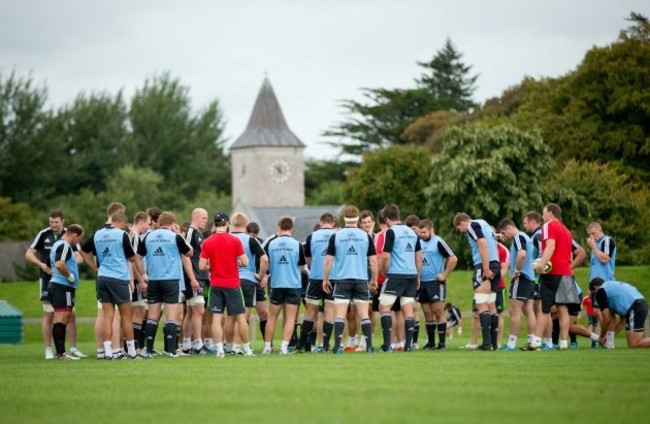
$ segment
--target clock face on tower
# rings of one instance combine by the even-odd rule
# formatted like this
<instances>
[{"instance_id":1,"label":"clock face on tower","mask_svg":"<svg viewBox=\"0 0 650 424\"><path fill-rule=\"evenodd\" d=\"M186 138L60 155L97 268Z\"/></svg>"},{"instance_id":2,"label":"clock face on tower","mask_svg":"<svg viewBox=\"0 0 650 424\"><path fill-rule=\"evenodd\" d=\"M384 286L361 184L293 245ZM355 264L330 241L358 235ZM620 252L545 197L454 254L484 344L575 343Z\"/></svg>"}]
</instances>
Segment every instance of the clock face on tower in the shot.
<instances>
[{"instance_id":1,"label":"clock face on tower","mask_svg":"<svg viewBox=\"0 0 650 424\"><path fill-rule=\"evenodd\" d=\"M279 183L283 183L288 180L288 179L291 174L291 170L287 162L283 160L275 160L271 165L269 171L270 176L272 180Z\"/></svg>"}]
</instances>

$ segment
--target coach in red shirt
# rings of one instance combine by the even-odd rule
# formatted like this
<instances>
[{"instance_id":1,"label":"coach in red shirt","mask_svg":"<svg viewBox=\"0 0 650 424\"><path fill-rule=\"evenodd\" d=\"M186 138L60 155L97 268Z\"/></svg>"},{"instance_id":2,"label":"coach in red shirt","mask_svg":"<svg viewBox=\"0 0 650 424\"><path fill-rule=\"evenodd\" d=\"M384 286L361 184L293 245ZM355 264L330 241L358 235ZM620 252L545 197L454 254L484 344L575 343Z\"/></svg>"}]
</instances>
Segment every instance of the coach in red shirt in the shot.
<instances>
[{"instance_id":1,"label":"coach in red shirt","mask_svg":"<svg viewBox=\"0 0 650 424\"><path fill-rule=\"evenodd\" d=\"M229 217L224 213L217 213L213 219L217 231L203 242L199 264L199 268L204 271L210 271L210 300L208 312L213 314L213 335L216 341L217 358L224 358L222 316L227 308L228 314L226 319L232 321L225 325L233 325L237 323L244 350L244 356L254 356L250 346L248 324L245 317L244 299L240 287L240 282L238 266L247 266L249 261L242 244L238 238L228 233L229 225Z\"/></svg>"},{"instance_id":2,"label":"coach in red shirt","mask_svg":"<svg viewBox=\"0 0 650 424\"><path fill-rule=\"evenodd\" d=\"M543 219L545 223L542 228L542 244L543 254L538 264L534 269L540 276L540 292L542 303L542 315L537 319L536 334L531 345L535 350L541 346L541 336L547 324L552 306L557 305L560 322L560 339L559 346L560 350L568 349L567 339L569 330L569 321L568 304L580 303L571 266L572 260L572 242L573 238L570 232L561 222L561 210L558 204L550 203L543 208ZM552 263L552 269L547 273L543 272L548 261Z\"/></svg>"}]
</instances>

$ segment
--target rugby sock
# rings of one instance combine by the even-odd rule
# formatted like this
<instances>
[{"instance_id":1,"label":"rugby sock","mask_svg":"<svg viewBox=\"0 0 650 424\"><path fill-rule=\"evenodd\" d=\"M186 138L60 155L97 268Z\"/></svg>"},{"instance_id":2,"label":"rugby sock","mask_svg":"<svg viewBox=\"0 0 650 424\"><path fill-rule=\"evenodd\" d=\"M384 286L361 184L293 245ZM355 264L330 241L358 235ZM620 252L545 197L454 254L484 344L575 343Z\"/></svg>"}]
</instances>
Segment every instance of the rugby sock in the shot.
<instances>
[{"instance_id":1,"label":"rugby sock","mask_svg":"<svg viewBox=\"0 0 650 424\"><path fill-rule=\"evenodd\" d=\"M248 343L244 343L243 346L243 351L246 352L246 353L251 351L251 349L250 342Z\"/></svg>"},{"instance_id":2,"label":"rugby sock","mask_svg":"<svg viewBox=\"0 0 650 424\"><path fill-rule=\"evenodd\" d=\"M218 342L220 343L216 343L216 349L217 353L224 353L224 346L223 342Z\"/></svg>"},{"instance_id":3,"label":"rugby sock","mask_svg":"<svg viewBox=\"0 0 650 424\"><path fill-rule=\"evenodd\" d=\"M415 318L413 317L408 317L406 318L405 319L405 333L406 337L405 344L405 348L410 349L411 349L412 345L414 330L415 322Z\"/></svg>"},{"instance_id":4,"label":"rugby sock","mask_svg":"<svg viewBox=\"0 0 650 424\"><path fill-rule=\"evenodd\" d=\"M606 335L606 346L609 347L611 346L612 347L614 346L614 342L615 332L607 332Z\"/></svg>"},{"instance_id":5,"label":"rugby sock","mask_svg":"<svg viewBox=\"0 0 650 424\"><path fill-rule=\"evenodd\" d=\"M371 323L370 319L364 319L362 320L361 321L361 327L362 331L365 341L366 350L370 348L372 348L372 332Z\"/></svg>"},{"instance_id":6,"label":"rugby sock","mask_svg":"<svg viewBox=\"0 0 650 424\"><path fill-rule=\"evenodd\" d=\"M165 339L165 351L170 353L174 353L176 349L175 346L177 339L177 327L176 322L172 321L168 321L165 325L164 329Z\"/></svg>"},{"instance_id":7,"label":"rugby sock","mask_svg":"<svg viewBox=\"0 0 650 424\"><path fill-rule=\"evenodd\" d=\"M141 349L142 348L144 347L144 340L141 336L143 335L142 328L142 324L140 323L132 323L132 326L134 334L134 340L137 341L138 345L137 347ZM142 342L141 344L141 340L142 338Z\"/></svg>"},{"instance_id":8,"label":"rugby sock","mask_svg":"<svg viewBox=\"0 0 650 424\"><path fill-rule=\"evenodd\" d=\"M187 351L190 350L192 345L190 337L184 337L183 340L182 347L183 351Z\"/></svg>"},{"instance_id":9,"label":"rugby sock","mask_svg":"<svg viewBox=\"0 0 650 424\"><path fill-rule=\"evenodd\" d=\"M391 342L392 322L392 317L390 312L385 313L381 313L380 318L382 329L384 342L382 346L384 348L388 348Z\"/></svg>"},{"instance_id":10,"label":"rugby sock","mask_svg":"<svg viewBox=\"0 0 650 424\"><path fill-rule=\"evenodd\" d=\"M554 345L552 338L544 338L544 344L545 344L550 347L553 347Z\"/></svg>"},{"instance_id":11,"label":"rugby sock","mask_svg":"<svg viewBox=\"0 0 650 424\"><path fill-rule=\"evenodd\" d=\"M560 349L564 349L568 348L568 344L567 340L560 340L559 343L559 347Z\"/></svg>"},{"instance_id":12,"label":"rugby sock","mask_svg":"<svg viewBox=\"0 0 650 424\"><path fill-rule=\"evenodd\" d=\"M211 338L206 338L205 341L205 347L210 350L214 348L214 340Z\"/></svg>"},{"instance_id":13,"label":"rugby sock","mask_svg":"<svg viewBox=\"0 0 650 424\"><path fill-rule=\"evenodd\" d=\"M425 324L427 335L428 341L427 339L427 344L430 348L435 346L435 336L437 328L437 323L434 321L427 321Z\"/></svg>"},{"instance_id":14,"label":"rugby sock","mask_svg":"<svg viewBox=\"0 0 650 424\"><path fill-rule=\"evenodd\" d=\"M574 333L570 332L569 335L571 344L572 343L578 344L577 343L577 335Z\"/></svg>"},{"instance_id":15,"label":"rugby sock","mask_svg":"<svg viewBox=\"0 0 650 424\"><path fill-rule=\"evenodd\" d=\"M323 344L324 350L328 351L330 347L330 341L334 325L333 323L328 321L324 321L323 326Z\"/></svg>"},{"instance_id":16,"label":"rugby sock","mask_svg":"<svg viewBox=\"0 0 650 424\"><path fill-rule=\"evenodd\" d=\"M175 341L174 348L174 352L179 349L180 335L181 335L182 327L181 325L176 324L176 336L174 340Z\"/></svg>"},{"instance_id":17,"label":"rugby sock","mask_svg":"<svg viewBox=\"0 0 650 424\"><path fill-rule=\"evenodd\" d=\"M437 324L437 328L439 339L439 345L444 346L445 346L446 338L447 324L446 322L442 322Z\"/></svg>"},{"instance_id":18,"label":"rugby sock","mask_svg":"<svg viewBox=\"0 0 650 424\"><path fill-rule=\"evenodd\" d=\"M592 332L590 336L590 339L595 342L598 342L599 338L599 335L595 333Z\"/></svg>"},{"instance_id":19,"label":"rugby sock","mask_svg":"<svg viewBox=\"0 0 650 424\"><path fill-rule=\"evenodd\" d=\"M123 338L122 350L125 352L127 352L127 343L126 338Z\"/></svg>"},{"instance_id":20,"label":"rugby sock","mask_svg":"<svg viewBox=\"0 0 650 424\"><path fill-rule=\"evenodd\" d=\"M299 344L298 343L298 348L303 349L307 341L307 339L311 332L314 326L314 322L313 319L309 318L304 318L302 325Z\"/></svg>"},{"instance_id":21,"label":"rugby sock","mask_svg":"<svg viewBox=\"0 0 650 424\"><path fill-rule=\"evenodd\" d=\"M201 338L197 338L196 340L195 338L193 345L193 349L197 352L199 352L203 347L203 342Z\"/></svg>"},{"instance_id":22,"label":"rugby sock","mask_svg":"<svg viewBox=\"0 0 650 424\"><path fill-rule=\"evenodd\" d=\"M145 349L146 346L145 341L145 332L144 330L145 326L145 322L141 323L143 324L140 324L141 329L138 337L136 340L139 348L141 349Z\"/></svg>"},{"instance_id":23,"label":"rugby sock","mask_svg":"<svg viewBox=\"0 0 650 424\"><path fill-rule=\"evenodd\" d=\"M288 341L283 340L281 344L281 348L280 351L283 352L287 352L290 341L286 340Z\"/></svg>"},{"instance_id":24,"label":"rugby sock","mask_svg":"<svg viewBox=\"0 0 650 424\"><path fill-rule=\"evenodd\" d=\"M145 330L144 332L145 336L146 348L147 353L153 353L155 339L158 327L158 322L155 320L147 320L145 326Z\"/></svg>"},{"instance_id":25,"label":"rugby sock","mask_svg":"<svg viewBox=\"0 0 650 424\"><path fill-rule=\"evenodd\" d=\"M348 347L355 347L356 345L356 336L352 337L348 337L347 344Z\"/></svg>"},{"instance_id":26,"label":"rugby sock","mask_svg":"<svg viewBox=\"0 0 650 424\"><path fill-rule=\"evenodd\" d=\"M61 355L65 353L65 342L66 328L66 324L60 323L54 323L53 325L52 334L57 355Z\"/></svg>"},{"instance_id":27,"label":"rugby sock","mask_svg":"<svg viewBox=\"0 0 650 424\"><path fill-rule=\"evenodd\" d=\"M494 349L498 349L498 332L499 318L498 314L492 314L490 318L491 318L491 325L490 334L491 344Z\"/></svg>"},{"instance_id":28,"label":"rugby sock","mask_svg":"<svg viewBox=\"0 0 650 424\"><path fill-rule=\"evenodd\" d=\"M334 351L336 352L341 346L341 344L345 327L345 320L340 318L335 319L334 330L335 339L334 346ZM348 344L349 346L349 342L348 340Z\"/></svg>"},{"instance_id":29,"label":"rugby sock","mask_svg":"<svg viewBox=\"0 0 650 424\"><path fill-rule=\"evenodd\" d=\"M308 335L309 342L311 346L316 346L317 341L317 337L318 335L316 330L312 328L312 330Z\"/></svg>"},{"instance_id":30,"label":"rugby sock","mask_svg":"<svg viewBox=\"0 0 650 424\"><path fill-rule=\"evenodd\" d=\"M135 343L134 339L129 341L126 341L127 350L126 348L126 350L129 356L132 357L136 356Z\"/></svg>"},{"instance_id":31,"label":"rugby sock","mask_svg":"<svg viewBox=\"0 0 650 424\"><path fill-rule=\"evenodd\" d=\"M541 346L541 337L533 336L531 343L532 346L539 347Z\"/></svg>"},{"instance_id":32,"label":"rugby sock","mask_svg":"<svg viewBox=\"0 0 650 424\"><path fill-rule=\"evenodd\" d=\"M560 327L559 320L560 319L556 318L552 320L552 344L557 346L558 342L560 333Z\"/></svg>"},{"instance_id":33,"label":"rugby sock","mask_svg":"<svg viewBox=\"0 0 650 424\"><path fill-rule=\"evenodd\" d=\"M482 345L485 347L491 347L491 333L490 329L491 325L491 317L490 312L484 311L479 314L479 319L482 332L483 341Z\"/></svg>"},{"instance_id":34,"label":"rugby sock","mask_svg":"<svg viewBox=\"0 0 650 424\"><path fill-rule=\"evenodd\" d=\"M267 321L266 319L262 319L264 320L260 320L259 325L260 330L263 338L265 337L265 332Z\"/></svg>"},{"instance_id":35,"label":"rugby sock","mask_svg":"<svg viewBox=\"0 0 650 424\"><path fill-rule=\"evenodd\" d=\"M535 336L533 335L535 334L528 334L527 340L527 344L531 344L532 343Z\"/></svg>"},{"instance_id":36,"label":"rugby sock","mask_svg":"<svg viewBox=\"0 0 650 424\"><path fill-rule=\"evenodd\" d=\"M420 326L420 321L418 320L416 320L414 326L413 339L413 343L418 343Z\"/></svg>"},{"instance_id":37,"label":"rugby sock","mask_svg":"<svg viewBox=\"0 0 650 424\"><path fill-rule=\"evenodd\" d=\"M511 350L512 349L516 348L517 338L517 336L511 335L510 334L508 342L508 346Z\"/></svg>"},{"instance_id":38,"label":"rugby sock","mask_svg":"<svg viewBox=\"0 0 650 424\"><path fill-rule=\"evenodd\" d=\"M112 358L113 356L112 341L104 341L103 344L104 346L105 358Z\"/></svg>"},{"instance_id":39,"label":"rugby sock","mask_svg":"<svg viewBox=\"0 0 650 424\"><path fill-rule=\"evenodd\" d=\"M264 342L264 350L270 351L271 349L271 342Z\"/></svg>"}]
</instances>

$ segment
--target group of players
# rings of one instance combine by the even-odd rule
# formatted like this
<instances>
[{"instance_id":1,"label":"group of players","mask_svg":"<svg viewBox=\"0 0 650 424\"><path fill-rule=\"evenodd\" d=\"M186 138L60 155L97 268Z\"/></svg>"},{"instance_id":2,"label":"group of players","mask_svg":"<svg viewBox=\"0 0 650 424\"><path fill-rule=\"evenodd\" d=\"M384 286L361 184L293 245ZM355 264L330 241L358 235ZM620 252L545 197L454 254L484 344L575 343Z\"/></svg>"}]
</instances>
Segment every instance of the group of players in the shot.
<instances>
[{"instance_id":1,"label":"group of players","mask_svg":"<svg viewBox=\"0 0 650 424\"><path fill-rule=\"evenodd\" d=\"M452 248L434 232L432 221L410 216L402 223L397 205L387 204L376 217L381 231L374 235L375 222L373 214L348 205L342 211L343 227L339 229L334 215L323 213L315 230L303 243L292 237L293 221L288 217L279 217L276 233L265 240L258 238L259 227L243 214L216 214L208 231L208 211L198 208L193 211L191 222L179 226L173 213L154 208L136 214L130 227L122 204L112 203L107 209L107 223L79 246L85 230L75 223L65 229L62 211L51 212L50 226L39 233L25 257L40 267L41 299L44 305L43 332L46 359L74 360L86 356L76 348L74 300L79 283L78 263L84 262L97 273L98 314L95 326L98 359L146 359L157 355L154 346L159 323L164 309L164 355L210 354L222 359L228 354L254 355L249 338L249 319L252 308L256 308L264 341L263 356L272 353L276 322L283 313L282 341L278 353L331 351L337 355L349 350L374 352L373 337L376 311L382 330L381 352L411 351L417 343L420 305L425 317L427 340L425 349L445 350L448 325L444 310L451 311L452 322L460 322L459 309L446 303L446 280L458 263ZM539 214L530 211L522 219L527 233L518 230L513 220L503 220L496 231L486 222L459 212L452 221L455 229L466 234L472 250L474 302L482 339L479 350L498 350L499 313L496 300L502 273L498 239L510 239L510 336L501 350L516 351L522 312L528 321L528 340L522 350L568 349L568 334L588 336L595 346L613 347L614 332L624 323L629 347L650 347L650 338L643 338L648 303L634 286L614 280L615 244L595 221L587 227L591 252L590 293L600 317L600 335L576 323L582 296L571 270L585 261L587 254L561 222L561 208L553 203L543 207L543 226ZM306 305L299 338L295 333L300 304ZM553 344L551 320L557 317L559 343ZM343 346L345 327L352 337L361 329L358 347L354 336ZM66 334L72 347L65 352Z\"/></svg>"}]
</instances>

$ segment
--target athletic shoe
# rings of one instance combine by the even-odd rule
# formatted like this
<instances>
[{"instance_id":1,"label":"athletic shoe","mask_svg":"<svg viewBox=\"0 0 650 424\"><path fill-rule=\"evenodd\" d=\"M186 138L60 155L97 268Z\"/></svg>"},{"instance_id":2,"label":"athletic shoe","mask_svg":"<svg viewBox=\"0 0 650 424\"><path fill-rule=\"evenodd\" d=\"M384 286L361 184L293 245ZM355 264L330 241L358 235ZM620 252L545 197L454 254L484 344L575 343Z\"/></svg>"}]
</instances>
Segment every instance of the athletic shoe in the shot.
<instances>
[{"instance_id":1,"label":"athletic shoe","mask_svg":"<svg viewBox=\"0 0 650 424\"><path fill-rule=\"evenodd\" d=\"M346 346L343 350L343 351L348 352L353 352L357 349L356 348L355 346ZM337 354L336 352L333 353Z\"/></svg>"},{"instance_id":2,"label":"athletic shoe","mask_svg":"<svg viewBox=\"0 0 650 424\"><path fill-rule=\"evenodd\" d=\"M413 350L412 347L408 346L410 347L406 347L402 348L402 351L407 352L411 352Z\"/></svg>"},{"instance_id":3,"label":"athletic shoe","mask_svg":"<svg viewBox=\"0 0 650 424\"><path fill-rule=\"evenodd\" d=\"M412 350L419 350L419 344L417 343L413 343L412 346Z\"/></svg>"},{"instance_id":4,"label":"athletic shoe","mask_svg":"<svg viewBox=\"0 0 650 424\"><path fill-rule=\"evenodd\" d=\"M493 350L492 346L479 345L477 348L477 350L482 351L493 351Z\"/></svg>"},{"instance_id":5,"label":"athletic shoe","mask_svg":"<svg viewBox=\"0 0 650 424\"><path fill-rule=\"evenodd\" d=\"M503 345L500 350L502 352L513 352L518 350L515 348L511 348L506 344L507 345Z\"/></svg>"},{"instance_id":6,"label":"athletic shoe","mask_svg":"<svg viewBox=\"0 0 650 424\"><path fill-rule=\"evenodd\" d=\"M143 355L143 359L148 360L153 358L153 354L149 352L147 352Z\"/></svg>"},{"instance_id":7,"label":"athletic shoe","mask_svg":"<svg viewBox=\"0 0 650 424\"><path fill-rule=\"evenodd\" d=\"M567 350L570 348L567 346L563 346L565 347L559 346L558 345L558 350L564 351L562 350Z\"/></svg>"},{"instance_id":8,"label":"athletic shoe","mask_svg":"<svg viewBox=\"0 0 650 424\"><path fill-rule=\"evenodd\" d=\"M434 349L440 351L445 351L447 350L446 345L442 344L438 344L438 346Z\"/></svg>"},{"instance_id":9,"label":"athletic shoe","mask_svg":"<svg viewBox=\"0 0 650 424\"><path fill-rule=\"evenodd\" d=\"M425 351L435 350L435 346L432 346L427 343L423 346L422 350Z\"/></svg>"},{"instance_id":10,"label":"athletic shoe","mask_svg":"<svg viewBox=\"0 0 650 424\"><path fill-rule=\"evenodd\" d=\"M312 347L311 353L319 354L323 353L323 348L321 347Z\"/></svg>"},{"instance_id":11,"label":"athletic shoe","mask_svg":"<svg viewBox=\"0 0 650 424\"><path fill-rule=\"evenodd\" d=\"M52 350L47 350L46 348L45 353L45 358L46 360L50 360L55 358L54 354Z\"/></svg>"},{"instance_id":12,"label":"athletic shoe","mask_svg":"<svg viewBox=\"0 0 650 424\"><path fill-rule=\"evenodd\" d=\"M80 358L75 357L71 356L66 353L62 353L64 354L58 354L54 357L58 360L79 360Z\"/></svg>"},{"instance_id":13,"label":"athletic shoe","mask_svg":"<svg viewBox=\"0 0 650 424\"><path fill-rule=\"evenodd\" d=\"M375 351L373 347L370 347L366 349L366 353L373 354L371 353L375 353Z\"/></svg>"},{"instance_id":14,"label":"athletic shoe","mask_svg":"<svg viewBox=\"0 0 650 424\"><path fill-rule=\"evenodd\" d=\"M225 354L226 355L224 351L217 351L215 355L216 358L220 359L225 358Z\"/></svg>"},{"instance_id":15,"label":"athletic shoe","mask_svg":"<svg viewBox=\"0 0 650 424\"><path fill-rule=\"evenodd\" d=\"M180 354L180 353L185 354L181 356L188 356L192 354L193 350L192 348L188 349L183 349L177 350L177 354L181 355Z\"/></svg>"},{"instance_id":16,"label":"athletic shoe","mask_svg":"<svg viewBox=\"0 0 650 424\"><path fill-rule=\"evenodd\" d=\"M136 354L137 354L144 357L145 353L146 353L146 349L142 348L144 349L136 349Z\"/></svg>"},{"instance_id":17,"label":"athletic shoe","mask_svg":"<svg viewBox=\"0 0 650 424\"><path fill-rule=\"evenodd\" d=\"M171 358L178 358L178 355L172 352L164 352L164 356Z\"/></svg>"},{"instance_id":18,"label":"athletic shoe","mask_svg":"<svg viewBox=\"0 0 650 424\"><path fill-rule=\"evenodd\" d=\"M133 356L129 355L127 355L123 358L126 360L142 360L144 359L142 355L137 354Z\"/></svg>"},{"instance_id":19,"label":"athletic shoe","mask_svg":"<svg viewBox=\"0 0 650 424\"><path fill-rule=\"evenodd\" d=\"M102 360L105 359L105 353L101 352L101 353L98 352L96 357L97 357L98 360Z\"/></svg>"},{"instance_id":20,"label":"athletic shoe","mask_svg":"<svg viewBox=\"0 0 650 424\"><path fill-rule=\"evenodd\" d=\"M122 359L124 357L124 353L121 351L119 352L114 352L113 355L113 359Z\"/></svg>"},{"instance_id":21,"label":"athletic shoe","mask_svg":"<svg viewBox=\"0 0 650 424\"><path fill-rule=\"evenodd\" d=\"M216 348L209 349L204 345L202 349L199 351L199 355L211 355L216 354L217 351Z\"/></svg>"},{"instance_id":22,"label":"athletic shoe","mask_svg":"<svg viewBox=\"0 0 650 424\"><path fill-rule=\"evenodd\" d=\"M293 353L288 350L283 350L281 349L279 353L279 355L289 355Z\"/></svg>"},{"instance_id":23,"label":"athletic shoe","mask_svg":"<svg viewBox=\"0 0 650 424\"><path fill-rule=\"evenodd\" d=\"M177 349L175 353L177 356L178 357L184 357L189 356L189 353L181 349Z\"/></svg>"},{"instance_id":24,"label":"athletic shoe","mask_svg":"<svg viewBox=\"0 0 650 424\"><path fill-rule=\"evenodd\" d=\"M73 349L70 349L69 355L74 356L78 358L85 358L88 356L86 355L77 349L75 347L74 351Z\"/></svg>"},{"instance_id":25,"label":"athletic shoe","mask_svg":"<svg viewBox=\"0 0 650 424\"><path fill-rule=\"evenodd\" d=\"M551 344L549 347L549 345L545 343L541 345L541 350L545 351L549 351L554 349L554 348Z\"/></svg>"},{"instance_id":26,"label":"athletic shoe","mask_svg":"<svg viewBox=\"0 0 650 424\"><path fill-rule=\"evenodd\" d=\"M152 355L155 356L161 356L162 354L162 353L154 349L152 352Z\"/></svg>"},{"instance_id":27,"label":"athletic shoe","mask_svg":"<svg viewBox=\"0 0 650 424\"><path fill-rule=\"evenodd\" d=\"M242 357L243 356L248 357L256 356L253 351L249 349L250 350L248 350L241 352Z\"/></svg>"},{"instance_id":28,"label":"athletic shoe","mask_svg":"<svg viewBox=\"0 0 650 424\"><path fill-rule=\"evenodd\" d=\"M606 347L602 345L598 342L593 342L591 348L594 349L605 349Z\"/></svg>"},{"instance_id":29,"label":"athletic shoe","mask_svg":"<svg viewBox=\"0 0 650 424\"><path fill-rule=\"evenodd\" d=\"M345 350L344 348L340 347L332 352L336 355L341 355L346 351L350 352L348 351L350 350Z\"/></svg>"},{"instance_id":30,"label":"athletic shoe","mask_svg":"<svg viewBox=\"0 0 650 424\"><path fill-rule=\"evenodd\" d=\"M478 347L478 345L469 343L464 346L460 347L464 349L476 350Z\"/></svg>"},{"instance_id":31,"label":"athletic shoe","mask_svg":"<svg viewBox=\"0 0 650 424\"><path fill-rule=\"evenodd\" d=\"M569 346L569 349L575 350L573 349L578 349L578 346L576 342L571 342Z\"/></svg>"},{"instance_id":32,"label":"athletic shoe","mask_svg":"<svg viewBox=\"0 0 650 424\"><path fill-rule=\"evenodd\" d=\"M381 352L388 353L392 353L393 351L392 347L390 346L387 347L383 346L381 348Z\"/></svg>"},{"instance_id":33,"label":"athletic shoe","mask_svg":"<svg viewBox=\"0 0 650 424\"><path fill-rule=\"evenodd\" d=\"M272 351L272 349L269 349L265 348L262 352L261 354L264 355L270 355Z\"/></svg>"}]
</instances>

